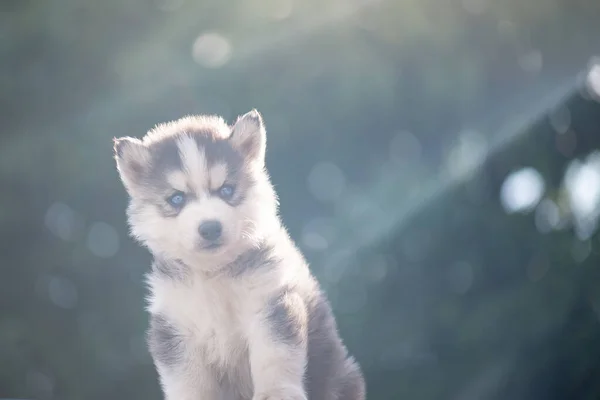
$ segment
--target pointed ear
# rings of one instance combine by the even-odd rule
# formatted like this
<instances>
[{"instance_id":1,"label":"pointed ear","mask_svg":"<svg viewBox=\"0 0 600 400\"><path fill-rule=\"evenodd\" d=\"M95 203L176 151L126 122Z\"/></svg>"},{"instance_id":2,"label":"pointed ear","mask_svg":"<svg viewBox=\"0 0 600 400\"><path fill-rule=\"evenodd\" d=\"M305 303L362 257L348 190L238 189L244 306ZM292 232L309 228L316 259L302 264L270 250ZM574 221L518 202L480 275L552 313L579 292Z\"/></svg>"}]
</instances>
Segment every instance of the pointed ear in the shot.
<instances>
[{"instance_id":1,"label":"pointed ear","mask_svg":"<svg viewBox=\"0 0 600 400\"><path fill-rule=\"evenodd\" d=\"M255 108L249 112L239 117L232 128L232 133L230 139L233 147L235 148L248 159L262 166L265 162L266 140L266 132L262 117Z\"/></svg>"},{"instance_id":2,"label":"pointed ear","mask_svg":"<svg viewBox=\"0 0 600 400\"><path fill-rule=\"evenodd\" d=\"M127 191L131 194L132 190L141 180L150 163L150 154L147 148L139 139L128 137L114 138L114 155L119 173L122 181Z\"/></svg>"}]
</instances>

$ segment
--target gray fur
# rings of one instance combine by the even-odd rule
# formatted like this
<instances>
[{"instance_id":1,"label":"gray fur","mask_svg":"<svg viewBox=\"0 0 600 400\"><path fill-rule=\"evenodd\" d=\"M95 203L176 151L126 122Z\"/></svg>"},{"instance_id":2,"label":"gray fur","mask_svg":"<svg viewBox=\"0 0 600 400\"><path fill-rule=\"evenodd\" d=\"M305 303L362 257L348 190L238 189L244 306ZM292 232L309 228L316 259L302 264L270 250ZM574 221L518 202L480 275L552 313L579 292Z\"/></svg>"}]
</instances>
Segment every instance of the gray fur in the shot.
<instances>
[{"instance_id":1,"label":"gray fur","mask_svg":"<svg viewBox=\"0 0 600 400\"><path fill-rule=\"evenodd\" d=\"M184 339L175 326L168 321L162 315L152 315L150 321L150 326L148 330L148 343L150 352L155 362L159 362L166 368L172 368L178 364L183 358L184 343Z\"/></svg>"},{"instance_id":2,"label":"gray fur","mask_svg":"<svg viewBox=\"0 0 600 400\"><path fill-rule=\"evenodd\" d=\"M301 306L302 302L297 293L287 291L283 291L281 294L271 299L266 306L267 323L269 324L273 333L274 339L282 342L291 346L300 346L304 341L304 336L303 332L306 330L304 318L305 313Z\"/></svg>"},{"instance_id":3,"label":"gray fur","mask_svg":"<svg viewBox=\"0 0 600 400\"><path fill-rule=\"evenodd\" d=\"M305 386L309 400L361 400L365 398L364 389L364 380L358 366L349 355L338 334L335 319L329 303L322 293L317 288L308 300L308 360L305 378Z\"/></svg>"},{"instance_id":4,"label":"gray fur","mask_svg":"<svg viewBox=\"0 0 600 400\"><path fill-rule=\"evenodd\" d=\"M190 277L191 272L188 266L177 260L169 261L162 259L157 259L154 260L152 267L154 271L163 276L167 278L180 281L184 281Z\"/></svg>"},{"instance_id":5,"label":"gray fur","mask_svg":"<svg viewBox=\"0 0 600 400\"><path fill-rule=\"evenodd\" d=\"M239 276L245 273L249 273L257 270L258 269L265 270L273 266L282 261L275 256L273 246L262 242L258 247L249 249L241 254L232 262L228 264L225 270L233 277Z\"/></svg>"}]
</instances>

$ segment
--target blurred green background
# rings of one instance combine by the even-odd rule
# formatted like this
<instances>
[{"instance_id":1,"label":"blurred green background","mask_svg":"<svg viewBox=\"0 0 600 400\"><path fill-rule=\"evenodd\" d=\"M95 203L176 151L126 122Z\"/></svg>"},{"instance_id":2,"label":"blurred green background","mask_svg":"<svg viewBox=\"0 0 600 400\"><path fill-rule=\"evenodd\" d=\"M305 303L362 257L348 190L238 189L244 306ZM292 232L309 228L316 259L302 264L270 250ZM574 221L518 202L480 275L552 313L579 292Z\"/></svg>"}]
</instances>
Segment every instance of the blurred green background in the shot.
<instances>
[{"instance_id":1,"label":"blurred green background","mask_svg":"<svg viewBox=\"0 0 600 400\"><path fill-rule=\"evenodd\" d=\"M124 214L127 201L112 160L112 137L141 136L156 123L193 113L217 113L230 120L254 107L262 111L268 130L267 163L281 200L282 217L330 297L344 340L363 366L370 399L460 400L491 399L600 399L600 242L596 227L600 211L600 119L600 67L587 69L592 56L600 53L600 3L596 0L221 0L1 0L0 5L0 307L0 397L48 400L161 399L161 392L145 344L144 277L151 256L128 237Z\"/></svg>"}]
</instances>

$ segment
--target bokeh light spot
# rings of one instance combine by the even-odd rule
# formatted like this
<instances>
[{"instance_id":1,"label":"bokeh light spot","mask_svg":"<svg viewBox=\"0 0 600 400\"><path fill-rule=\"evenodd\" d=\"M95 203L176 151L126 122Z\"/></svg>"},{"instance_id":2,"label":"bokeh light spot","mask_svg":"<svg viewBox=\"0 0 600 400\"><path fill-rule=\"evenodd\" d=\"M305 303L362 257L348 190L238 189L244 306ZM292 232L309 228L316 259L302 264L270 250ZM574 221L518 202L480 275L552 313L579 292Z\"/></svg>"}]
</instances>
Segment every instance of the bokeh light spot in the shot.
<instances>
[{"instance_id":1,"label":"bokeh light spot","mask_svg":"<svg viewBox=\"0 0 600 400\"><path fill-rule=\"evenodd\" d=\"M528 212L534 209L541 199L545 190L545 184L543 179L537 170L529 167L514 172L509 175L502 184L500 195L501 202L504 208L507 213L524 212Z\"/></svg>"},{"instance_id":2,"label":"bokeh light spot","mask_svg":"<svg viewBox=\"0 0 600 400\"><path fill-rule=\"evenodd\" d=\"M389 265L388 261L386 257L382 255L377 255L371 259L368 263L366 263L362 266L364 274L368 280L374 283L380 283L387 276Z\"/></svg>"},{"instance_id":3,"label":"bokeh light spot","mask_svg":"<svg viewBox=\"0 0 600 400\"><path fill-rule=\"evenodd\" d=\"M206 33L199 36L195 41L192 48L192 54L195 61L199 64L208 68L218 68L226 64L231 57L232 50L230 42L223 36L217 33Z\"/></svg>"},{"instance_id":4,"label":"bokeh light spot","mask_svg":"<svg viewBox=\"0 0 600 400\"><path fill-rule=\"evenodd\" d=\"M102 222L96 222L91 227L88 233L87 240L87 248L95 255L102 258L109 258L115 255L119 248L119 239L117 231L109 224Z\"/></svg>"},{"instance_id":5,"label":"bokeh light spot","mask_svg":"<svg viewBox=\"0 0 600 400\"><path fill-rule=\"evenodd\" d=\"M597 227L598 219L600 212L600 152L594 152L583 162L576 160L570 163L565 174L564 183L577 236L583 240L588 238L593 234Z\"/></svg>"},{"instance_id":6,"label":"bokeh light spot","mask_svg":"<svg viewBox=\"0 0 600 400\"><path fill-rule=\"evenodd\" d=\"M586 79L586 86L590 95L598 101L600 98L600 61L593 64L589 70Z\"/></svg>"},{"instance_id":7,"label":"bokeh light spot","mask_svg":"<svg viewBox=\"0 0 600 400\"><path fill-rule=\"evenodd\" d=\"M45 224L52 233L63 240L68 241L72 241L76 239L81 227L81 220L73 210L67 205L60 202L56 202L50 206L45 215Z\"/></svg>"},{"instance_id":8,"label":"bokeh light spot","mask_svg":"<svg viewBox=\"0 0 600 400\"><path fill-rule=\"evenodd\" d=\"M71 309L76 306L78 298L78 293L74 284L68 279L60 277L51 277L48 283L48 294L51 301L57 306L64 309Z\"/></svg>"},{"instance_id":9,"label":"bokeh light spot","mask_svg":"<svg viewBox=\"0 0 600 400\"><path fill-rule=\"evenodd\" d=\"M569 167L565 175L565 181L566 187L569 193L569 198L571 207L574 212L582 216L591 214L598 206L600 199L600 161L593 164L588 163L582 164L578 162L574 162Z\"/></svg>"},{"instance_id":10,"label":"bokeh light spot","mask_svg":"<svg viewBox=\"0 0 600 400\"><path fill-rule=\"evenodd\" d=\"M333 202L339 199L345 188L346 182L344 174L338 166L330 162L322 162L315 165L310 172L308 176L308 186L310 193L318 200L324 202Z\"/></svg>"},{"instance_id":11,"label":"bokeh light spot","mask_svg":"<svg viewBox=\"0 0 600 400\"><path fill-rule=\"evenodd\" d=\"M335 205L336 211L341 218L346 218L351 221L357 221L372 213L374 206L372 202L360 189L352 187L348 187L344 194Z\"/></svg>"},{"instance_id":12,"label":"bokeh light spot","mask_svg":"<svg viewBox=\"0 0 600 400\"><path fill-rule=\"evenodd\" d=\"M447 162L447 170L452 178L460 179L469 176L484 160L487 155L488 147L486 139L480 134L472 130L465 130L458 135L457 142L449 152Z\"/></svg>"},{"instance_id":13,"label":"bokeh light spot","mask_svg":"<svg viewBox=\"0 0 600 400\"><path fill-rule=\"evenodd\" d=\"M312 250L320 251L325 250L332 245L335 238L335 234L333 224L331 220L326 218L316 218L311 220L304 226L302 234L302 240L305 246Z\"/></svg>"}]
</instances>

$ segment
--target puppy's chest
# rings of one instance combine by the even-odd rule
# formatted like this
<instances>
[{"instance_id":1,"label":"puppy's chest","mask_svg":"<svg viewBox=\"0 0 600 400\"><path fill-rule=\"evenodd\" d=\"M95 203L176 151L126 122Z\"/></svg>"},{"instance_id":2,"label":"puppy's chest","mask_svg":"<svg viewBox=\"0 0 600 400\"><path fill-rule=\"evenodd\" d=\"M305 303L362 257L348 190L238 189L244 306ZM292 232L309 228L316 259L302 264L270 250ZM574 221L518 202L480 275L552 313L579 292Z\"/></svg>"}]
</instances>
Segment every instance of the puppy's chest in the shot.
<instances>
[{"instance_id":1,"label":"puppy's chest","mask_svg":"<svg viewBox=\"0 0 600 400\"><path fill-rule=\"evenodd\" d=\"M249 298L249 293L229 287L197 285L175 287L168 293L163 293L164 308L162 312L176 325L176 329L180 330L190 354L201 353L207 362L226 368L239 363L247 353L247 339L253 314L251 304L253 299Z\"/></svg>"}]
</instances>

